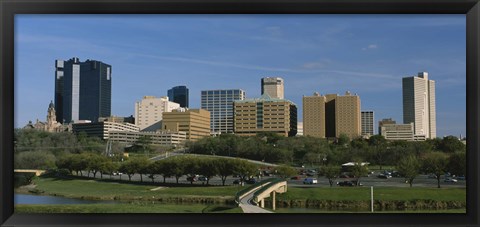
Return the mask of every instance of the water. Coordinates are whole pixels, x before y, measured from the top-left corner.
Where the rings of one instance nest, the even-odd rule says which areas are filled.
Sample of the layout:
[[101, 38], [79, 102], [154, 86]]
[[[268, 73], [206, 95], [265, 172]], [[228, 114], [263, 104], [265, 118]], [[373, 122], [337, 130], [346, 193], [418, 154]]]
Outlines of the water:
[[103, 204], [120, 203], [117, 201], [90, 200], [76, 199], [68, 198], [53, 196], [35, 195], [19, 194], [15, 194], [14, 197], [14, 203], [17, 204], [96, 204], [103, 203]]

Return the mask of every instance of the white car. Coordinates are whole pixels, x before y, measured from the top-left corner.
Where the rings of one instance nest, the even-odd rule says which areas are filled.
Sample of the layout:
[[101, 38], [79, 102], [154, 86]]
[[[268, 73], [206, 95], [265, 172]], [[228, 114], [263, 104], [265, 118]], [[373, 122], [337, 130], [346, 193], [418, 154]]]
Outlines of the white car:
[[318, 182], [319, 181], [315, 178], [306, 178], [305, 180], [304, 178], [303, 184], [317, 184]]
[[456, 183], [458, 180], [451, 178], [447, 178], [443, 181], [445, 182], [449, 182]]

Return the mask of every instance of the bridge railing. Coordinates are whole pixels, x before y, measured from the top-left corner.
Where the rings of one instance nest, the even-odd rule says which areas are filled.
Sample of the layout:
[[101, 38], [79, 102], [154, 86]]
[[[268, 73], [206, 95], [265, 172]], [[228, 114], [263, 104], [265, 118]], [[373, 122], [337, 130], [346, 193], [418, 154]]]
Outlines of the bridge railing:
[[279, 180], [276, 178], [270, 178], [256, 183], [250, 186], [243, 189], [236, 193], [236, 195], [235, 200], [237, 204], [239, 204], [241, 199], [252, 191], [256, 190], [260, 187], [262, 187], [274, 181]]
[[258, 201], [258, 195], [262, 194], [263, 193], [268, 190], [269, 190], [270, 187], [275, 184], [285, 181], [285, 179], [283, 179], [273, 178], [275, 179], [269, 182], [265, 185], [259, 190], [254, 193], [253, 198], [254, 201]]

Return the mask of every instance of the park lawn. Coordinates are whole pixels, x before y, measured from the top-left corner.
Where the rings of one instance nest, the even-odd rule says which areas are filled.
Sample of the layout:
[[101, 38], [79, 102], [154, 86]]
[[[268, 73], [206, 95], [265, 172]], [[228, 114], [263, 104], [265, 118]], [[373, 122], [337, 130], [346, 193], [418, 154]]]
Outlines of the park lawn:
[[[446, 201], [466, 201], [466, 189], [457, 188], [408, 188], [382, 187], [374, 188], [374, 200], [391, 201], [400, 201], [423, 200]], [[344, 201], [361, 201], [370, 200], [370, 187], [344, 187], [322, 188], [301, 188], [289, 187], [286, 193], [278, 194], [277, 198], [283, 200], [294, 200], [298, 199]]]
[[122, 204], [87, 204], [65, 205], [15, 205], [15, 212], [22, 213], [201, 213], [208, 205], [196, 204], [181, 205], [171, 204]]
[[154, 191], [150, 190], [159, 187], [152, 185], [143, 185], [113, 182], [103, 182], [94, 180], [72, 179], [44, 178], [37, 178], [33, 181], [37, 186], [36, 191], [50, 195], [54, 195], [75, 198], [106, 200], [116, 199], [125, 200], [146, 198], [175, 197], [180, 197], [184, 198], [189, 197], [222, 197], [226, 199], [234, 198], [235, 194], [238, 190], [238, 186], [226, 186], [204, 187], [200, 185], [193, 187], [163, 187]]

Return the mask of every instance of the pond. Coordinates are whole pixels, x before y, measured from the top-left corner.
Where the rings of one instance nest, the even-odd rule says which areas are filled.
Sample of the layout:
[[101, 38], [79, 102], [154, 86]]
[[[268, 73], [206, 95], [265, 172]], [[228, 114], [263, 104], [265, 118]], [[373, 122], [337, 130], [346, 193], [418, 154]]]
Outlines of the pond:
[[17, 204], [96, 204], [101, 203], [105, 204], [106, 203], [110, 204], [113, 203], [120, 203], [119, 201], [115, 201], [93, 200], [88, 200], [78, 199], [68, 198], [53, 196], [38, 195], [22, 194], [15, 194], [14, 197], [14, 203]]

